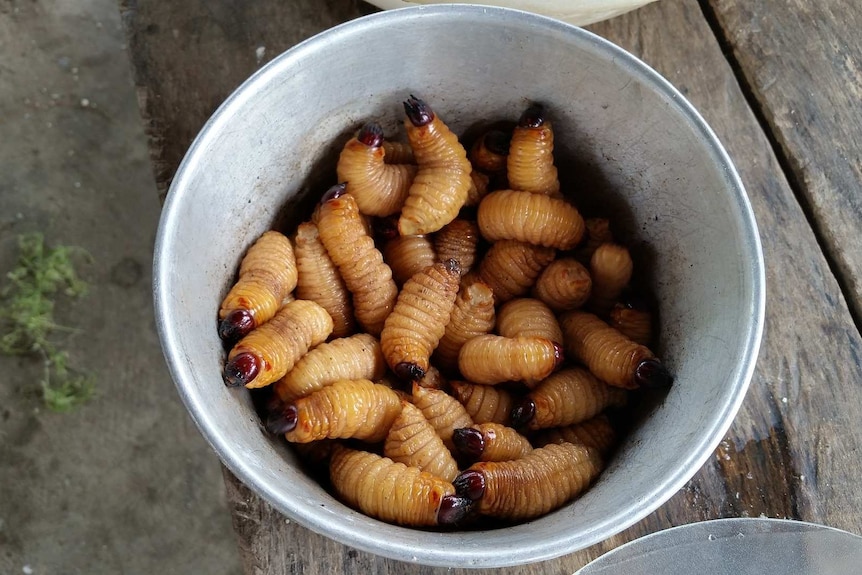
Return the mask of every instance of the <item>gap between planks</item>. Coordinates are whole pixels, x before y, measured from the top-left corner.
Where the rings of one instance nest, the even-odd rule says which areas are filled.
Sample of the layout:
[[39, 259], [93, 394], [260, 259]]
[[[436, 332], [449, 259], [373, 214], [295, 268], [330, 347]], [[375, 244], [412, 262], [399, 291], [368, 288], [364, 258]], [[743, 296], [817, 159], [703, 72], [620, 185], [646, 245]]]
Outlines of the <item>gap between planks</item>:
[[849, 281], [843, 273], [824, 236], [822, 225], [815, 216], [813, 207], [803, 191], [805, 186], [792, 167], [792, 162], [773, 125], [768, 120], [763, 104], [735, 54], [733, 46], [709, 0], [697, 0], [706, 21], [717, 40], [723, 55], [727, 61], [745, 99], [761, 128], [797, 202], [802, 210], [808, 224], [812, 230], [819, 249], [823, 255], [829, 269], [836, 281], [847, 306], [855, 328], [862, 336], [862, 305], [853, 293]]

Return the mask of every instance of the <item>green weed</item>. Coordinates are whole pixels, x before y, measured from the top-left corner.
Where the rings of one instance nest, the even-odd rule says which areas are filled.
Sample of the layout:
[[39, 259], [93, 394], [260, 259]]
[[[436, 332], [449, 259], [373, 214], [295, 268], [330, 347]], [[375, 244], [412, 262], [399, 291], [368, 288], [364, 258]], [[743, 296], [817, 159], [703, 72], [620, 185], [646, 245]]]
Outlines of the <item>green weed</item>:
[[74, 253], [83, 254], [82, 250], [66, 246], [46, 247], [42, 234], [32, 233], [18, 236], [19, 254], [16, 267], [6, 275], [7, 282], [0, 292], [0, 329], [0, 352], [13, 355], [35, 354], [43, 358], [45, 370], [41, 383], [43, 400], [49, 409], [62, 412], [68, 411], [90, 399], [95, 391], [94, 380], [91, 376], [79, 373], [68, 367], [68, 353], [57, 347], [55, 333], [70, 333], [76, 330], [57, 324], [54, 320], [55, 298], [59, 292], [75, 298], [86, 294], [87, 284], [76, 275], [73, 259]]

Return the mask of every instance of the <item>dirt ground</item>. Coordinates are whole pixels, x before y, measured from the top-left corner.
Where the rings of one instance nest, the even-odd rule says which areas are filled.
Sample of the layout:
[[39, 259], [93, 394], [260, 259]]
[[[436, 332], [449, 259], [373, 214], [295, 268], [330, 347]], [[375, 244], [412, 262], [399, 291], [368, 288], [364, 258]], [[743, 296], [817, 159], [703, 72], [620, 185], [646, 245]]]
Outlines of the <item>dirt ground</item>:
[[15, 264], [18, 234], [40, 230], [48, 242], [80, 246], [93, 257], [89, 263], [81, 259], [80, 273], [90, 284], [89, 294], [81, 300], [59, 299], [56, 312], [57, 321], [78, 331], [64, 339], [71, 365], [96, 375], [96, 397], [71, 413], [58, 414], [43, 408], [39, 383], [43, 368], [39, 358], [0, 356], [0, 473], [0, 574], [239, 573], [238, 553], [225, 503], [219, 463], [185, 412], [164, 364], [154, 325], [151, 291], [152, 248], [160, 209], [149, 163], [116, 0], [0, 0], [0, 210], [0, 274], [4, 275]]

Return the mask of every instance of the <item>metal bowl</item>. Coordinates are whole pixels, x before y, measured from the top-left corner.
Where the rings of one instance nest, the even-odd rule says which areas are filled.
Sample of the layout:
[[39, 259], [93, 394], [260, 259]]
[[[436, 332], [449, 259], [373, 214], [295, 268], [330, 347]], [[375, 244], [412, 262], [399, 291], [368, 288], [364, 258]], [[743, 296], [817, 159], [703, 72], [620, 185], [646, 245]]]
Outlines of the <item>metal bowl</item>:
[[[244, 83], [208, 121], [178, 170], [162, 214], [155, 251], [154, 286], [158, 330], [167, 361], [181, 397], [205, 437], [232, 472], [285, 515], [311, 529], [350, 546], [400, 560], [440, 566], [496, 567], [539, 561], [570, 553], [616, 534], [656, 509], [698, 471], [722, 438], [742, 402], [754, 368], [764, 317], [764, 269], [755, 220], [739, 177], [715, 135], [684, 97], [659, 75], [625, 51], [585, 31], [555, 20], [516, 11], [463, 4], [391, 11], [361, 18], [327, 31], [282, 54]], [[402, 101], [411, 93], [423, 98], [459, 134], [483, 122], [516, 119], [530, 101], [546, 103], [557, 134], [556, 155], [565, 189], [583, 209], [610, 212], [641, 265], [637, 270], [657, 296], [661, 320], [659, 353], [676, 378], [675, 386], [649, 403], [636, 427], [594, 486], [578, 500], [536, 521], [492, 530], [434, 533], [384, 524], [345, 507], [298, 467], [295, 456], [282, 440], [263, 434], [247, 391], [227, 388], [221, 383], [222, 347], [216, 333], [216, 312], [245, 250], [265, 229], [299, 223], [334, 176], [339, 147], [365, 120], [380, 120], [389, 133], [399, 130]]]

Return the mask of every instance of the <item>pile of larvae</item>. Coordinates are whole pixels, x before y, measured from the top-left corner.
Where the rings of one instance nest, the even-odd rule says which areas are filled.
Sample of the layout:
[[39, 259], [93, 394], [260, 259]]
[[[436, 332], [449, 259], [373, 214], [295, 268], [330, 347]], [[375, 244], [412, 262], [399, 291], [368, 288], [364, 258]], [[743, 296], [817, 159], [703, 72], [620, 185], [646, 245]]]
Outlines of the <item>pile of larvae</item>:
[[531, 104], [511, 130], [488, 130], [467, 150], [427, 103], [412, 96], [404, 102], [406, 142], [385, 140], [380, 125], [369, 123], [344, 145], [337, 164], [338, 184], [326, 191], [310, 217], [288, 235], [268, 230], [246, 251], [237, 280], [220, 306], [218, 331], [230, 349], [222, 375], [226, 386], [272, 387], [264, 416], [267, 431], [284, 436], [306, 460], [327, 470], [332, 490], [344, 503], [384, 522], [417, 527], [468, 525], [484, 516], [508, 524], [540, 517], [574, 499], [595, 480], [619, 434], [606, 411], [625, 405], [631, 389], [669, 385], [673, 379], [648, 346], [654, 330], [651, 311], [627, 295], [633, 267], [628, 248], [614, 242], [607, 219], [585, 219], [561, 192], [553, 155], [553, 129], [544, 107]]

